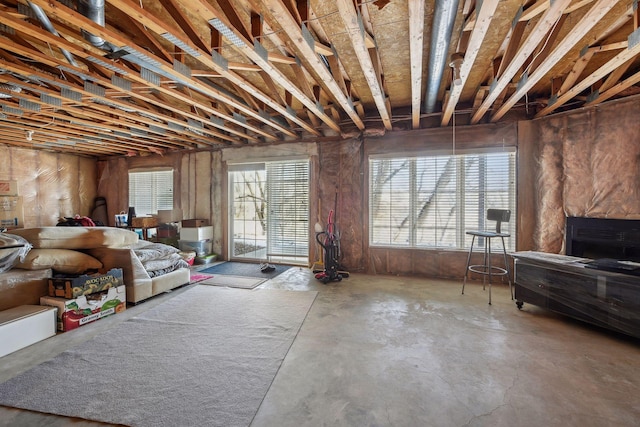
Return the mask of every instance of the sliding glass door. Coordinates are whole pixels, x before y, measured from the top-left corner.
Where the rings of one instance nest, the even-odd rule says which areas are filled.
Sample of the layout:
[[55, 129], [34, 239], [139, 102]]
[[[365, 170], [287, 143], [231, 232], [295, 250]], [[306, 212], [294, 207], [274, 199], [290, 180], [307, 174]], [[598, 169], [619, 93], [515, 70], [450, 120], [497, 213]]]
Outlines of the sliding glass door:
[[229, 228], [230, 259], [243, 260], [252, 260], [307, 265], [309, 248], [309, 160], [290, 160], [285, 161], [229, 165]]

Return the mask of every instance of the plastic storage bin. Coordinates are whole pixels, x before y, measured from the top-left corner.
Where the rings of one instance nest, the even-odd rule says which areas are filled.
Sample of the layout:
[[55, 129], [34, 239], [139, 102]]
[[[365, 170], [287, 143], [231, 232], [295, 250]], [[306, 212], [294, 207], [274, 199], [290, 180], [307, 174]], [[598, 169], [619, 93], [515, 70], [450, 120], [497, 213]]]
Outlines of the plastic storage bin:
[[211, 253], [212, 248], [212, 244], [211, 240], [207, 239], [205, 240], [193, 241], [179, 240], [179, 249], [184, 252], [191, 251], [195, 252], [197, 257], [198, 256], [202, 257]]

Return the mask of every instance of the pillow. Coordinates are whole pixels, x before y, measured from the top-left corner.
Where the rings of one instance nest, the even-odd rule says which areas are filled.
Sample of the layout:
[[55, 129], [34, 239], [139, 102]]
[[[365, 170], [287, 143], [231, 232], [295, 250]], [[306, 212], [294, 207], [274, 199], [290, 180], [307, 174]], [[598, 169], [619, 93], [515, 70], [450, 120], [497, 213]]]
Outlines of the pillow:
[[102, 263], [94, 257], [81, 252], [65, 249], [32, 249], [27, 255], [23, 262], [17, 263], [15, 267], [30, 270], [38, 270], [50, 268], [58, 272], [68, 274], [79, 274], [83, 273], [87, 270], [98, 269], [102, 268]]
[[138, 241], [138, 233], [124, 229], [112, 227], [54, 227], [29, 228], [12, 230], [12, 233], [20, 236], [26, 239], [34, 248], [43, 249], [90, 249], [102, 247], [120, 247], [132, 244]]
[[0, 233], [0, 273], [10, 270], [18, 260], [22, 261], [31, 248], [31, 246], [27, 240], [19, 236], [10, 234]]

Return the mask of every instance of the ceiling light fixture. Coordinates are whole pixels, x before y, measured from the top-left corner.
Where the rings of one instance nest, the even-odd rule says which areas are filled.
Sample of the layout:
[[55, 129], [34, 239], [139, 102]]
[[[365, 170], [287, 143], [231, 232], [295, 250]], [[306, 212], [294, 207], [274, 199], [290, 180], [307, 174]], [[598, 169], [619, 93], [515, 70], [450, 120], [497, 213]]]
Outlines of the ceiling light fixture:
[[453, 74], [452, 81], [454, 85], [458, 85], [462, 84], [462, 80], [460, 72], [462, 63], [464, 59], [463, 53], [455, 53], [451, 56], [451, 60], [449, 65], [453, 70]]
[[27, 131], [26, 132], [26, 136], [25, 134], [26, 141], [32, 141], [34, 132], [33, 130], [29, 130]]

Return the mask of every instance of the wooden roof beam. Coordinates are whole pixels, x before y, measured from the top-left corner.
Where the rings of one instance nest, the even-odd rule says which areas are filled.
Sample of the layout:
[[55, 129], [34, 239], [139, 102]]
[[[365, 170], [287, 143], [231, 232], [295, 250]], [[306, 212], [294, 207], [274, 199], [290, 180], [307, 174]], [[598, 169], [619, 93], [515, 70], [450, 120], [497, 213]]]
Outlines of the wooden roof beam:
[[473, 115], [471, 119], [471, 124], [477, 124], [489, 109], [495, 100], [507, 86], [530, 55], [548, 33], [555, 23], [560, 17], [564, 10], [572, 0], [555, 0], [538, 22], [522, 45], [518, 50], [517, 54], [505, 69], [480, 107]]
[[[231, 24], [240, 18], [233, 19], [227, 16], [223, 16], [205, 0], [192, 0], [192, 3], [198, 3], [200, 13], [208, 22], [215, 18], [230, 31], [233, 32], [236, 39], [237, 39], [233, 46], [271, 76], [271, 78], [294, 96], [306, 107], [320, 118], [323, 122], [336, 131], [340, 129], [337, 123], [318, 106], [318, 104], [308, 97], [294, 84], [288, 79], [284, 73], [270, 62], [268, 55], [266, 57], [260, 53], [264, 48], [258, 45], [251, 37], [247, 38]], [[318, 130], [301, 119], [293, 115], [284, 107], [279, 104], [281, 110], [281, 114], [288, 117], [308, 132], [316, 135], [320, 134]], [[227, 14], [236, 15], [235, 11], [231, 10], [227, 10]]]
[[412, 128], [417, 130], [420, 126], [420, 120], [422, 93], [423, 71], [424, 28], [425, 4], [425, 0], [408, 1], [409, 19], [409, 39], [410, 47], [409, 51], [410, 57], [411, 89], [411, 96], [412, 102], [411, 106]]
[[617, 84], [635, 60], [635, 58], [633, 58], [628, 61], [615, 69], [607, 78], [598, 89], [599, 93], [603, 93]]
[[523, 21], [519, 21], [513, 26], [508, 37], [508, 42], [497, 70], [495, 74], [495, 78], [498, 79], [504, 72], [507, 66], [511, 63], [518, 52], [518, 49], [521, 43], [524, 32], [527, 26], [527, 22]]
[[[130, 40], [107, 28], [101, 26], [65, 6], [59, 2], [51, 0], [31, 0], [45, 10], [50, 16], [55, 16], [87, 30], [96, 35], [110, 41], [117, 46], [131, 46]], [[232, 105], [243, 113], [273, 128], [291, 136], [297, 136], [294, 132], [271, 119], [267, 118], [219, 90], [205, 84], [198, 80], [190, 79], [190, 84], [199, 91], [222, 102]], [[137, 5], [127, 1], [109, 0], [115, 7], [119, 6], [123, 8], [123, 12], [135, 17], [141, 23], [158, 34], [165, 34], [166, 30], [163, 24]], [[223, 70], [207, 55], [200, 54], [196, 59], [200, 60], [203, 64], [219, 71], [224, 71], [226, 77], [257, 97], [269, 98], [256, 88], [234, 73]], [[186, 80], [185, 76], [174, 70], [173, 65], [145, 51], [137, 46], [133, 46], [159, 64], [159, 68], [168, 75], [176, 76], [176, 80]], [[199, 50], [192, 42], [182, 37], [181, 41], [195, 51]], [[270, 104], [277, 108], [280, 107], [270, 99]], [[280, 112], [286, 112], [285, 108], [280, 108]], [[267, 134], [269, 138], [274, 139], [273, 135]]]
[[531, 62], [526, 66], [525, 71], [530, 74], [534, 72], [540, 64], [546, 60], [551, 52], [561, 32], [563, 26], [568, 16], [567, 14], [563, 14], [551, 31], [544, 44], [540, 46], [536, 52], [531, 58]]
[[[126, 124], [129, 128], [133, 128], [153, 134], [163, 136], [167, 141], [178, 140], [175, 144], [186, 147], [191, 145], [181, 140], [177, 134], [175, 139], [169, 134], [159, 133], [146, 126], [139, 125], [138, 123], [143, 123], [173, 132], [170, 126], [162, 122], [158, 122], [139, 116], [128, 113], [123, 110], [83, 100], [65, 107], [67, 112], [83, 116], [92, 119], [94, 122], [87, 122], [88, 125], [93, 123], [97, 127], [105, 128], [105, 132], [117, 130], [104, 123], [113, 123], [114, 126], [120, 126], [124, 124], [123, 119], [130, 119]], [[22, 82], [10, 76], [4, 76], [1, 80], [9, 81], [19, 84], [23, 87], [63, 100], [65, 99], [56, 91], [39, 86]], [[239, 142], [223, 134], [206, 130], [203, 132], [215, 137], [233, 142]], [[124, 108], [135, 109], [135, 105], [120, 102], [110, 99], [109, 102], [113, 105], [120, 106]], [[81, 90], [77, 90], [86, 98], [90, 99], [95, 98], [100, 98], [95, 95]], [[47, 104], [40, 101], [38, 97], [30, 96], [29, 100], [39, 105], [46, 106]], [[176, 124], [184, 125], [185, 123], [181, 121], [175, 120]], [[59, 117], [52, 113], [48, 114], [59, 118], [64, 118], [64, 116]], [[164, 144], [149, 143], [152, 145], [158, 145], [163, 146]], [[75, 109], [82, 106], [82, 110]], [[99, 113], [92, 112], [97, 110]]]
[[[192, 50], [194, 59], [218, 72], [232, 83], [283, 115], [290, 116], [290, 112], [241, 76], [230, 70], [222, 65], [215, 62], [208, 52], [203, 52], [189, 40], [179, 35], [173, 34], [181, 43], [188, 46]], [[137, 4], [128, 0], [106, 0], [112, 5], [120, 10], [133, 16], [149, 30], [161, 36], [167, 32], [163, 22], [155, 16], [148, 13]], [[222, 100], [220, 90], [210, 94], [211, 87], [203, 85], [193, 79], [194, 86], [200, 91], [233, 106], [241, 112], [254, 118], [292, 137], [297, 136], [293, 131], [275, 121], [263, 116], [258, 112], [227, 96]], [[212, 6], [205, 1], [199, 1], [197, 6], [190, 2], [190, 6], [206, 18]], [[301, 126], [311, 132], [318, 132], [301, 119], [296, 116], [290, 118]], [[239, 28], [234, 29], [246, 39], [250, 38], [249, 31], [242, 25], [238, 24]], [[164, 71], [172, 74], [177, 73], [180, 79], [185, 79], [182, 75], [174, 71], [172, 67], [163, 67]], [[232, 10], [233, 6], [229, 3], [223, 2], [227, 9]], [[240, 18], [232, 14], [232, 23]]]
[[[86, 54], [82, 51], [78, 50], [73, 44], [63, 39], [56, 38], [48, 32], [36, 27], [30, 26], [29, 24], [20, 21], [11, 25], [19, 28], [23, 31], [28, 31], [32, 34], [41, 36], [46, 41], [62, 45], [73, 54], [79, 57]], [[15, 52], [27, 57], [32, 57], [40, 62], [46, 62], [55, 68], [63, 63], [54, 61], [45, 55], [31, 50], [27, 50], [21, 46], [14, 45], [9, 47]], [[194, 103], [192, 99], [174, 90], [159, 86], [156, 89], [190, 104]], [[126, 74], [129, 80], [149, 86], [149, 84], [132, 70], [123, 67], [121, 74]], [[113, 84], [109, 79], [96, 79], [96, 82], [107, 88], [113, 88], [119, 91], [125, 91]], [[195, 120], [202, 120], [202, 118], [176, 108], [170, 107], [165, 103], [161, 108], [173, 108], [174, 111], [183, 116], [189, 116]], [[22, 67], [17, 72], [27, 76], [34, 73], [30, 68]], [[177, 124], [184, 125], [182, 121], [164, 116], [160, 116], [160, 120], [173, 121]], [[204, 106], [200, 106], [206, 111], [217, 116], [222, 116], [222, 114], [215, 110]], [[223, 116], [222, 118], [231, 122], [237, 122], [233, 117]], [[267, 136], [274, 137], [258, 128], [254, 128], [257, 133], [263, 133]], [[136, 92], [126, 91], [131, 95], [137, 97], [143, 96]], [[69, 85], [69, 81], [64, 81], [59, 84], [60, 87]], [[237, 123], [245, 127], [252, 128], [252, 126], [239, 122]], [[83, 88], [75, 86], [74, 90], [82, 91]], [[237, 131], [225, 128], [223, 129], [233, 133]], [[75, 68], [66, 64], [67, 69]], [[242, 138], [247, 138], [246, 134], [241, 134]], [[108, 102], [118, 103], [115, 99]], [[228, 138], [224, 135], [220, 134], [222, 138]], [[5, 22], [10, 22], [5, 16]], [[5, 64], [5, 68], [10, 67]], [[147, 97], [146, 100], [151, 99]]]
[[579, 78], [593, 56], [595, 52], [590, 50], [588, 50], [576, 62], [571, 70], [564, 79], [564, 80], [558, 92], [551, 94], [558, 96], [564, 93], [572, 87]]
[[373, 98], [384, 126], [388, 130], [392, 130], [391, 117], [391, 112], [388, 108], [380, 69], [374, 66], [374, 62], [371, 55], [377, 55], [377, 52], [370, 53], [366, 46], [364, 38], [360, 30], [359, 17], [352, 0], [336, 0], [337, 5], [340, 17], [341, 17], [361, 68], [364, 76]]
[[598, 0], [575, 26], [571, 32], [555, 47], [544, 62], [540, 64], [526, 80], [519, 83], [516, 92], [491, 116], [491, 121], [494, 122], [498, 120], [506, 114], [510, 108], [526, 94], [530, 88], [531, 88], [551, 70], [555, 64], [559, 61], [608, 13], [620, 0]]
[[211, 49], [202, 37], [201, 37], [199, 32], [191, 22], [175, 0], [159, 0], [159, 1], [172, 18], [173, 18], [180, 28], [192, 42], [205, 52], [211, 53]]
[[262, 7], [262, 2], [255, 0], [249, 1], [256, 10], [261, 10], [266, 20], [274, 27], [278, 26], [282, 28], [297, 51], [299, 57], [305, 64], [307, 69], [314, 75], [316, 80], [323, 88], [340, 106], [361, 131], [365, 128], [364, 122], [358, 115], [353, 107], [352, 100], [347, 97], [323, 62], [316, 53], [314, 48], [306, 41], [302, 33], [302, 29], [289, 11], [283, 0], [270, 0], [268, 7]]
[[584, 106], [590, 106], [598, 104], [603, 102], [613, 97], [623, 91], [635, 85], [640, 82], [640, 72], [637, 72], [623, 81], [620, 81], [616, 84], [611, 87], [607, 90], [600, 93], [597, 97], [592, 100], [588, 101]]
[[453, 81], [450, 91], [449, 97], [443, 109], [443, 113], [441, 121], [441, 126], [447, 126], [458, 102], [469, 75], [479, 52], [483, 41], [490, 27], [493, 17], [500, 0], [484, 0], [481, 5], [481, 9], [478, 12], [478, 18], [470, 36], [468, 44], [468, 48], [465, 53], [463, 61], [460, 67], [460, 81], [458, 85]]
[[[520, 18], [520, 21], [528, 21], [534, 18], [540, 14], [544, 12], [549, 8], [551, 1], [549, 0], [538, 0], [538, 1], [526, 9]], [[565, 9], [564, 14], [568, 14], [577, 10], [581, 8], [594, 1], [595, 0], [577, 0], [575, 3], [569, 6]]]
[[[630, 44], [628, 48], [624, 50], [592, 73], [559, 97], [554, 103], [544, 108], [537, 113], [535, 117], [542, 117], [551, 113], [563, 105], [570, 100], [577, 96], [583, 91], [596, 82], [611, 73], [618, 67], [640, 54], [640, 43]], [[640, 36], [640, 29], [636, 29], [629, 37], [636, 38]]]

